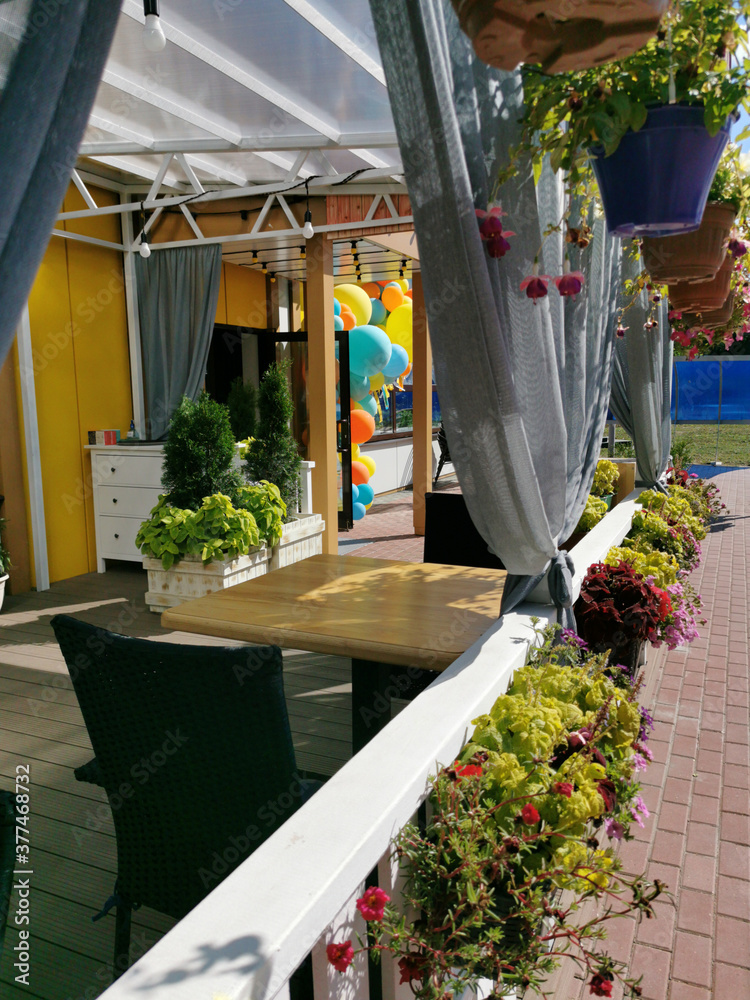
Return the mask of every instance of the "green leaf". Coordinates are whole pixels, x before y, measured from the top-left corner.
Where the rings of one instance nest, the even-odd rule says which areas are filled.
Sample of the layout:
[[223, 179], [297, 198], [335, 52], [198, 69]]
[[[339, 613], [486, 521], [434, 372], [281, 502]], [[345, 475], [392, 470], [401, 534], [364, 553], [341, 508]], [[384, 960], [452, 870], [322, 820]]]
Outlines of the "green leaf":
[[638, 132], [645, 123], [648, 112], [645, 104], [638, 102], [631, 104], [630, 123], [631, 129]]

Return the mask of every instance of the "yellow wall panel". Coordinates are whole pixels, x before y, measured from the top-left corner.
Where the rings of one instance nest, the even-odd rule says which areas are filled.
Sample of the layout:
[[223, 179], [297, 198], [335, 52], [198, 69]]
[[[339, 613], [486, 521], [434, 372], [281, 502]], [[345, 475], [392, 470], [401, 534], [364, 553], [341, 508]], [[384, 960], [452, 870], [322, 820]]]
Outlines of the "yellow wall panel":
[[66, 247], [63, 239], [52, 237], [29, 298], [29, 308], [37, 403], [37, 410], [50, 580], [54, 581], [87, 572], [89, 567], [88, 542], [83, 497], [85, 486], [80, 438], [74, 343], [79, 327], [72, 322], [69, 296]]
[[77, 328], [74, 345], [79, 423], [79, 444], [83, 461], [84, 477], [83, 499], [88, 541], [88, 571], [96, 571], [95, 544], [95, 530], [89, 453], [83, 450], [88, 441], [87, 430], [119, 429], [124, 438], [132, 417], [131, 389], [123, 272], [121, 253], [87, 244], [70, 242], [67, 246], [69, 284], [71, 309]]
[[222, 263], [219, 294], [215, 319], [215, 323], [220, 324], [227, 324], [226, 286], [225, 277], [225, 264]]
[[[63, 227], [68, 231], [120, 244], [122, 240], [120, 214], [113, 214], [80, 219], [66, 220]], [[74, 185], [70, 184], [68, 191], [64, 200], [63, 211], [67, 212], [83, 210], [88, 207], [79, 191]], [[112, 205], [119, 204], [119, 196], [114, 192], [92, 186], [87, 186], [98, 207], [102, 208]], [[62, 228], [59, 223], [56, 228]]]
[[266, 329], [267, 325], [266, 293], [265, 276], [259, 271], [226, 262], [223, 267], [226, 289], [226, 320], [227, 324]]

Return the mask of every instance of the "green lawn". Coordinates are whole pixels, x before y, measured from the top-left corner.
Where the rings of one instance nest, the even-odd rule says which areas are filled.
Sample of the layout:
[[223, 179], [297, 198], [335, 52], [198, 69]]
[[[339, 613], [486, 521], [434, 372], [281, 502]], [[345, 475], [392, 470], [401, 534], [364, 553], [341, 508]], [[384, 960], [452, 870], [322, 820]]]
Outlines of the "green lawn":
[[[673, 424], [672, 433], [673, 450], [677, 446], [683, 464], [706, 464], [717, 459], [717, 424]], [[719, 430], [718, 443], [718, 459], [723, 465], [736, 466], [750, 466], [750, 425], [736, 424], [723, 424]], [[631, 442], [625, 438], [622, 428], [618, 427], [616, 454], [620, 457], [633, 457], [634, 453]], [[608, 457], [606, 446], [601, 453], [601, 457]]]

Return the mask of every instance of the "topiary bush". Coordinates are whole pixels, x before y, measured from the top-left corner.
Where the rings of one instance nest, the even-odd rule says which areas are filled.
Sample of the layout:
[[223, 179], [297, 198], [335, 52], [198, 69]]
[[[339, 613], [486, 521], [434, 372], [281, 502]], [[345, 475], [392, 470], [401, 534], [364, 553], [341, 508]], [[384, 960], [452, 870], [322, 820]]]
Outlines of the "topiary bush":
[[290, 422], [294, 409], [287, 381], [288, 362], [272, 364], [261, 379], [258, 397], [259, 425], [247, 459], [246, 467], [248, 479], [256, 483], [264, 480], [277, 486], [290, 516], [297, 512], [300, 487], [300, 472], [301, 462], [298, 447], [290, 428]]
[[239, 441], [255, 437], [257, 421], [257, 394], [254, 386], [243, 381], [242, 377], [237, 377], [231, 384], [227, 402], [232, 430], [236, 441]]
[[204, 390], [196, 402], [184, 397], [171, 419], [164, 449], [164, 464], [162, 482], [169, 506], [198, 511], [205, 497], [221, 493], [233, 500], [242, 481], [240, 473], [232, 467], [235, 449], [235, 438], [232, 432], [228, 409], [211, 398]]

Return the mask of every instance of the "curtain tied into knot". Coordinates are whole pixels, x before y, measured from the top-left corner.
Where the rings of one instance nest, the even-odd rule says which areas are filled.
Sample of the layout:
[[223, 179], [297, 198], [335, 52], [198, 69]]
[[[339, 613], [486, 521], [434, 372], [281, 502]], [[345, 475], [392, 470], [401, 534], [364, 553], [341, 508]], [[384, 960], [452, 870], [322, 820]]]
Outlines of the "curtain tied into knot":
[[551, 598], [555, 606], [559, 608], [571, 608], [573, 604], [573, 582], [572, 577], [574, 570], [573, 560], [567, 551], [563, 550], [556, 553], [551, 562], [548, 575], [548, 586]]

